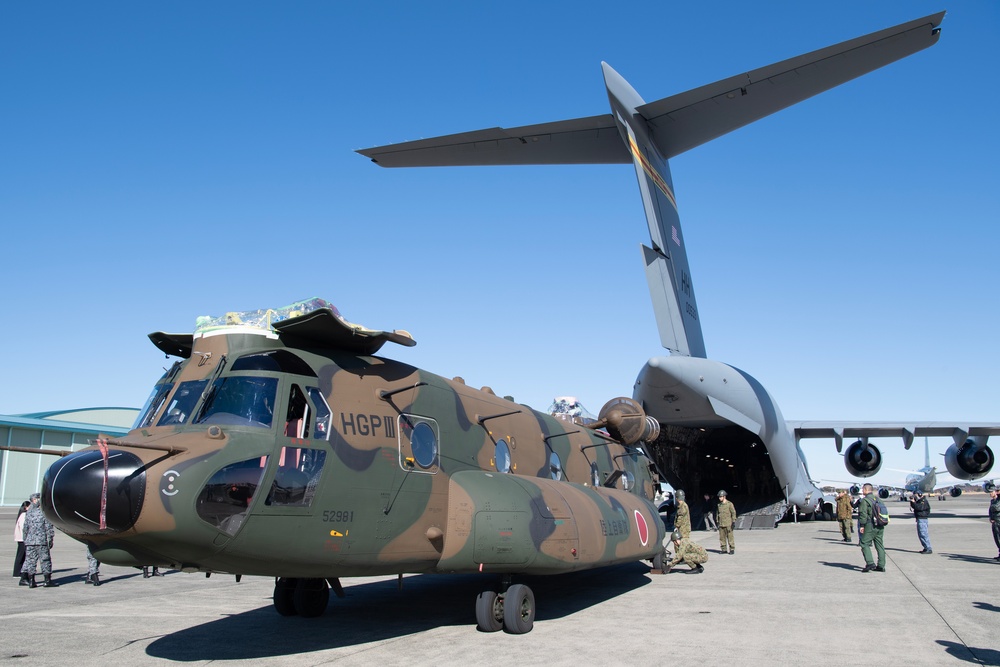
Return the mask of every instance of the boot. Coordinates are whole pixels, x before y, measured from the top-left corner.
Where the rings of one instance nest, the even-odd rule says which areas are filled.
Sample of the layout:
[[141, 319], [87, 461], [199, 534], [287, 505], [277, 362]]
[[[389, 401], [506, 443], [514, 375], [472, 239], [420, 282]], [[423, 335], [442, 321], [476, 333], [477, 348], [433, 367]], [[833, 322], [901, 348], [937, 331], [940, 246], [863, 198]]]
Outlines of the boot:
[[88, 573], [85, 577], [84, 583], [87, 584], [92, 584], [91, 575]]
[[35, 575], [28, 575], [28, 586], [31, 588], [35, 588], [38, 586], [37, 585], [35, 581]]
[[44, 582], [43, 587], [56, 587], [59, 585], [52, 582], [50, 574], [44, 574]]
[[98, 573], [94, 573], [94, 574], [90, 576], [90, 583], [91, 583], [96, 587], [101, 585], [101, 583], [99, 579], [99, 575]]
[[27, 574], [21, 573], [19, 582], [18, 586], [29, 586], [29, 578]]
[[144, 566], [142, 569], [143, 574], [143, 578], [149, 578], [150, 576], [149, 572], [149, 568]]
[[154, 566], [152, 569], [152, 576], [156, 577], [160, 577], [164, 576], [163, 574], [159, 572], [158, 567]]

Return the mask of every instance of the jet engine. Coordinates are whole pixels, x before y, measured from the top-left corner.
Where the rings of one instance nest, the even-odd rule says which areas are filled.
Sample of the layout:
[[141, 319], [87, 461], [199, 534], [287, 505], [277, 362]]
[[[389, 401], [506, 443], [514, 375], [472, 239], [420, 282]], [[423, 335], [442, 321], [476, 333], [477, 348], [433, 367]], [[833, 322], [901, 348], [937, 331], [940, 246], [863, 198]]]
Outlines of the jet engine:
[[890, 495], [890, 490], [886, 488], [879, 488], [877, 493], [880, 499], [888, 499]]
[[957, 487], [953, 487], [949, 490], [949, 494], [954, 498], [960, 497], [962, 494], [962, 489], [956, 486]]
[[882, 464], [881, 452], [873, 445], [857, 440], [848, 447], [844, 455], [845, 465], [849, 473], [857, 477], [866, 478], [874, 475], [879, 471]]
[[957, 479], [966, 480], [976, 480], [988, 474], [994, 465], [994, 455], [990, 448], [986, 446], [985, 441], [974, 436], [967, 439], [961, 446], [953, 445], [948, 448], [945, 453], [945, 463], [950, 474]]
[[647, 416], [639, 403], [631, 398], [621, 397], [609, 400], [602, 408], [598, 417], [598, 421], [588, 426], [592, 428], [606, 428], [611, 437], [626, 445], [633, 445], [639, 442], [651, 442], [657, 439], [660, 429], [660, 425], [654, 418]]

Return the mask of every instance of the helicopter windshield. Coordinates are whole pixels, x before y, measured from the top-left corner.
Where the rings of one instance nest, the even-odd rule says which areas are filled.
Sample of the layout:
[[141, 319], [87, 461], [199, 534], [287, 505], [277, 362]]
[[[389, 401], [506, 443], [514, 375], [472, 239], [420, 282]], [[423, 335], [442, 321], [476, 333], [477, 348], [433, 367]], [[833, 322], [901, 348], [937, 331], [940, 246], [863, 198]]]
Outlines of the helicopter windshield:
[[218, 424], [270, 428], [273, 420], [273, 413], [278, 380], [274, 378], [239, 376], [232, 376], [216, 379], [194, 422], [201, 424]]

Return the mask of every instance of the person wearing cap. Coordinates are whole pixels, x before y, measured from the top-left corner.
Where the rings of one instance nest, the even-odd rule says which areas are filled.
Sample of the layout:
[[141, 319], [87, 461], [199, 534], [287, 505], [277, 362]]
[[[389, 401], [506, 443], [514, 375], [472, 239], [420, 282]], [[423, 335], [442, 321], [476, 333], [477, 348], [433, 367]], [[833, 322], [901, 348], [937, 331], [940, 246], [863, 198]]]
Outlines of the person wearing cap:
[[680, 532], [682, 538], [686, 538], [690, 537], [691, 529], [690, 509], [686, 501], [685, 491], [681, 490], [676, 490], [676, 499], [677, 509], [675, 521], [675, 530]]
[[838, 489], [837, 494], [836, 515], [841, 530], [843, 542], [849, 543], [851, 540], [850, 536], [853, 532], [853, 507], [851, 498], [846, 489]]
[[735, 545], [733, 533], [737, 516], [734, 506], [727, 498], [727, 491], [721, 490], [717, 493], [719, 498], [717, 519], [720, 544], [720, 553], [725, 554], [725, 553], [734, 554], [735, 550]]
[[1000, 490], [995, 486], [991, 485], [989, 491], [991, 500], [988, 512], [989, 519], [991, 524], [993, 538], [998, 549], [998, 555], [993, 559], [1000, 562]]
[[45, 582], [44, 587], [52, 587], [57, 586], [51, 580], [52, 567], [50, 551], [53, 545], [54, 533], [54, 527], [45, 517], [40, 506], [40, 493], [33, 493], [29, 498], [31, 505], [24, 516], [23, 540], [25, 545], [25, 561], [21, 571], [21, 583], [25, 583], [33, 589], [37, 586], [35, 579], [36, 569], [39, 565]]
[[683, 537], [679, 531], [675, 530], [672, 534], [671, 538], [673, 542], [675, 555], [673, 559], [665, 566], [668, 573], [673, 566], [683, 562], [689, 566], [694, 573], [700, 573], [704, 571], [702, 564], [707, 561], [708, 555], [705, 549], [700, 545], [694, 542], [688, 537]]
[[931, 508], [928, 500], [920, 490], [913, 492], [909, 505], [915, 516], [918, 538], [923, 548], [919, 553], [924, 554], [933, 554], [929, 538], [928, 527], [928, 521]]

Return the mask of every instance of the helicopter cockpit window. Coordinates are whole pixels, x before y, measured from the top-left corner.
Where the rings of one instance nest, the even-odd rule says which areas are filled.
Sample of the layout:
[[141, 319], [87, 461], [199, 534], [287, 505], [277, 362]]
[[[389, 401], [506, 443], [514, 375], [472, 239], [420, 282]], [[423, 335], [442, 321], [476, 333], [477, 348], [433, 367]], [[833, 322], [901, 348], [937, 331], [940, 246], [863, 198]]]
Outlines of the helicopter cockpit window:
[[231, 535], [237, 532], [247, 516], [247, 512], [259, 485], [264, 472], [268, 457], [256, 457], [251, 459], [229, 465], [221, 469], [211, 477], [199, 495], [196, 506], [197, 513], [201, 519]]
[[159, 426], [182, 424], [188, 420], [207, 383], [207, 380], [186, 381], [180, 384], [163, 414], [157, 424]]
[[295, 354], [286, 350], [274, 350], [265, 352], [243, 355], [234, 362], [231, 371], [266, 371], [281, 372], [316, 377], [316, 374], [308, 364]]
[[316, 420], [313, 438], [317, 439], [328, 440], [330, 433], [330, 426], [332, 414], [328, 404], [322, 393], [318, 388], [312, 387], [307, 387], [306, 390], [315, 408], [316, 414]]
[[269, 506], [306, 507], [311, 506], [322, 472], [325, 461], [326, 452], [322, 450], [283, 446], [272, 486], [264, 504]]
[[148, 427], [162, 406], [168, 394], [173, 387], [173, 383], [166, 383], [155, 386], [134, 423], [132, 429]]
[[273, 420], [273, 414], [278, 381], [276, 378], [237, 376], [217, 378], [194, 423], [215, 424], [271, 428]]

